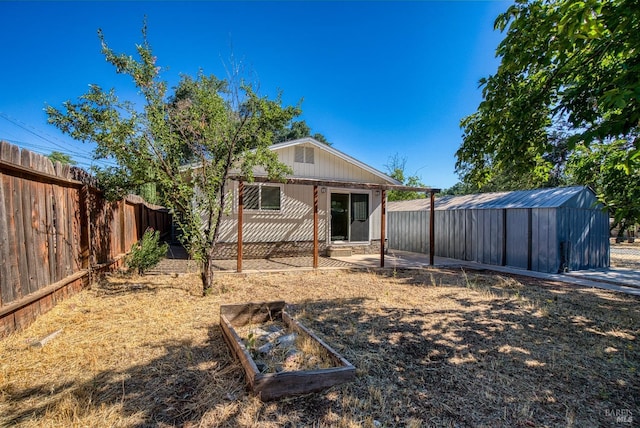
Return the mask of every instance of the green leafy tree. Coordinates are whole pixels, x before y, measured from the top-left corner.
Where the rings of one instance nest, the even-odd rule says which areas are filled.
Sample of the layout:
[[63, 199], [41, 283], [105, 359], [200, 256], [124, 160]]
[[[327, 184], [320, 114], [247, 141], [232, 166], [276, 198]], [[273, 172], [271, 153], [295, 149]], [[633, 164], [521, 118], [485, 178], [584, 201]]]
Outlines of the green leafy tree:
[[52, 151], [47, 157], [53, 162], [59, 162], [63, 164], [67, 164], [73, 166], [77, 165], [77, 162], [69, 155], [59, 151]]
[[[61, 109], [47, 107], [48, 121], [77, 140], [96, 142], [95, 157], [114, 160], [115, 166], [96, 170], [96, 175], [110, 197], [115, 198], [146, 183], [156, 182], [164, 204], [172, 210], [182, 232], [183, 243], [192, 256], [201, 262], [201, 272], [204, 294], [212, 292], [214, 271], [212, 261], [223, 213], [229, 208], [228, 185], [231, 174], [241, 174], [246, 181], [253, 181], [253, 168], [262, 165], [272, 179], [280, 178], [290, 171], [287, 166], [279, 162], [275, 153], [269, 149], [275, 130], [285, 127], [301, 112], [297, 107], [283, 107], [280, 98], [273, 100], [258, 96], [252, 88], [235, 75], [223, 80], [200, 73], [195, 77], [183, 76], [173, 94], [167, 94], [167, 83], [160, 78], [161, 68], [156, 65], [156, 59], [147, 40], [145, 25], [142, 44], [136, 46], [137, 57], [116, 53], [109, 47], [100, 31], [99, 35], [105, 59], [115, 67], [115, 72], [131, 77], [144, 103], [140, 108], [130, 101], [119, 99], [114, 89], [104, 90], [97, 85], [91, 85], [87, 93], [79, 97], [77, 102], [66, 101]], [[187, 159], [195, 162], [187, 166], [183, 165]]]
[[312, 134], [311, 128], [306, 123], [303, 119], [299, 121], [292, 121], [287, 127], [274, 130], [274, 143], [276, 143], [295, 140], [307, 137], [311, 137], [318, 141], [328, 145], [332, 145], [323, 134], [317, 133]]
[[457, 171], [465, 185], [456, 190], [464, 189], [464, 194], [532, 189], [547, 187], [554, 187], [569, 184], [565, 175], [565, 169], [567, 160], [572, 151], [568, 147], [568, 137], [573, 134], [562, 125], [556, 125], [549, 131], [546, 153], [540, 154], [529, 151], [525, 156], [529, 157], [529, 166], [525, 168], [514, 168], [512, 164], [504, 162], [495, 162], [490, 155], [485, 156], [485, 171], [484, 180], [480, 181], [471, 178], [476, 171], [467, 164], [459, 166]]
[[453, 195], [451, 196], [465, 195], [475, 193], [477, 193], [477, 188], [473, 187], [466, 183], [459, 181], [451, 187], [444, 189], [436, 195], [438, 196]]
[[[397, 153], [390, 157], [387, 165], [385, 165], [389, 176], [399, 181], [405, 186], [420, 187], [427, 187], [421, 182], [421, 178], [417, 175], [406, 176], [406, 167], [407, 157], [402, 157]], [[418, 199], [426, 198], [425, 192], [409, 191], [404, 191], [390, 190], [387, 194], [387, 200], [392, 201]]]
[[630, 174], [625, 167], [625, 161], [633, 148], [628, 140], [621, 139], [607, 143], [593, 143], [589, 146], [579, 146], [570, 158], [567, 167], [567, 173], [572, 181], [576, 183], [591, 186], [596, 192], [600, 200], [613, 215], [612, 229], [617, 227], [620, 238], [629, 227], [640, 222], [640, 170], [635, 170]]
[[[640, 17], [637, 0], [544, 0], [524, 1], [520, 0], [497, 18], [495, 28], [507, 34], [496, 50], [501, 62], [496, 73], [480, 81], [483, 91], [483, 99], [476, 112], [462, 120], [463, 142], [457, 153], [457, 169], [464, 181], [481, 188], [501, 175], [509, 182], [518, 177], [526, 177], [530, 185], [544, 185], [554, 173], [560, 155], [563, 160], [578, 146], [587, 148], [592, 144], [609, 144], [614, 141], [626, 140], [625, 157], [618, 159], [624, 173], [631, 174], [639, 167], [640, 157], [639, 142], [637, 138], [640, 121]], [[554, 126], [565, 121], [571, 133], [566, 139], [554, 139]], [[554, 144], [563, 140], [564, 148]], [[562, 176], [562, 171], [556, 171], [556, 175]]]

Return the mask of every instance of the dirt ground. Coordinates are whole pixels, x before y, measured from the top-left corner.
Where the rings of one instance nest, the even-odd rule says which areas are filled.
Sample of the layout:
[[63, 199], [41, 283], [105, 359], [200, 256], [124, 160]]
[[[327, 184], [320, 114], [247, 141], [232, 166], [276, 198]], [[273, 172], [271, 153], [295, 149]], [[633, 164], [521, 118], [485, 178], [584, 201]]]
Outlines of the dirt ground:
[[[406, 271], [330, 271], [217, 276], [217, 293], [201, 298], [197, 276], [111, 277], [58, 305], [25, 330], [0, 341], [0, 426], [48, 427], [99, 426], [120, 427], [171, 426], [194, 427], [423, 427], [546, 427], [636, 426], [640, 418], [640, 305], [637, 297], [592, 289], [477, 272], [427, 269]], [[355, 381], [313, 394], [263, 403], [246, 391], [242, 368], [231, 356], [218, 324], [220, 304], [284, 299], [290, 304], [290, 312], [350, 361], [357, 369]], [[30, 344], [62, 328], [62, 332], [42, 348]]]
[[[624, 268], [640, 270], [640, 238], [633, 243], [619, 243], [611, 242], [610, 266], [616, 268]], [[615, 251], [617, 250], [623, 250], [621, 251]]]

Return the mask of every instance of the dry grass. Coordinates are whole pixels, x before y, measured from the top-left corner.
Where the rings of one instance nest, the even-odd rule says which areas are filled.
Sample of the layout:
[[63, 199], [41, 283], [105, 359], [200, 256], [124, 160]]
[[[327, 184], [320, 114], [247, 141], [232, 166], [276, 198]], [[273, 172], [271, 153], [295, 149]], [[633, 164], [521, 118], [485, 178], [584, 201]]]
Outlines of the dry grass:
[[626, 249], [629, 253], [620, 253], [615, 251], [611, 251], [610, 262], [611, 267], [618, 268], [623, 268], [640, 270], [640, 239], [636, 242], [632, 243], [611, 243], [612, 250], [617, 249]]
[[[352, 272], [328, 271], [247, 276], [218, 276], [217, 284], [222, 294], [199, 298], [197, 276], [114, 278], [66, 300], [25, 330], [0, 342], [0, 426], [110, 426], [259, 427], [488, 426], [615, 426], [617, 413], [630, 410], [636, 422], [640, 411], [639, 349], [640, 311], [639, 298], [603, 291], [487, 274], [435, 269], [415, 271]], [[290, 312], [357, 367], [356, 381], [320, 393], [263, 404], [245, 391], [242, 368], [232, 358], [218, 327], [219, 304], [282, 299], [291, 304]], [[30, 347], [29, 343], [61, 328], [63, 332], [42, 348]]]
[[631, 254], [612, 254], [610, 257], [610, 264], [612, 268], [620, 268], [633, 269], [640, 270], [640, 249], [638, 249], [639, 255]]

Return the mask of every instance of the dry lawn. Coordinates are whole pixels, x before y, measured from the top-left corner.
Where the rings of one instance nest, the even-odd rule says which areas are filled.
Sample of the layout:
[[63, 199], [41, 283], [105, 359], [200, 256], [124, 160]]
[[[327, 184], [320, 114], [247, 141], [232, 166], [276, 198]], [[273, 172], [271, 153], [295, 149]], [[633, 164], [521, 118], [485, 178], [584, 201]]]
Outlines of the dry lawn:
[[[112, 277], [63, 302], [24, 331], [0, 341], [0, 426], [92, 427], [195, 426], [210, 427], [320, 427], [427, 426], [472, 427], [615, 426], [620, 416], [640, 421], [640, 342], [640, 299], [622, 294], [484, 273], [428, 269], [407, 271], [355, 272], [331, 271], [218, 276], [219, 295], [199, 297], [197, 276], [149, 276], [133, 278]], [[356, 381], [318, 393], [263, 404], [245, 390], [242, 367], [233, 360], [218, 327], [219, 304], [283, 299], [291, 304], [290, 311], [357, 367]], [[40, 349], [29, 343], [61, 328], [63, 332]]]
[[612, 251], [610, 257], [610, 266], [616, 268], [622, 268], [640, 270], [640, 241], [633, 243], [611, 243], [612, 249], [625, 249], [630, 252], [622, 254]]

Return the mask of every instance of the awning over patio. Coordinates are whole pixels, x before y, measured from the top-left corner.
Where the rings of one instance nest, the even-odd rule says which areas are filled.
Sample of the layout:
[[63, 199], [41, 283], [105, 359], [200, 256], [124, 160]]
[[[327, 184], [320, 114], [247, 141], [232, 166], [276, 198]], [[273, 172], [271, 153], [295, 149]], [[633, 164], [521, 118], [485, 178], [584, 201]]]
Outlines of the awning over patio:
[[[257, 176], [251, 181], [261, 183], [273, 183], [294, 184], [308, 186], [312, 186], [313, 190], [313, 267], [318, 268], [318, 187], [345, 188], [356, 189], [377, 190], [381, 191], [381, 214], [380, 229], [381, 233], [380, 258], [380, 267], [384, 267], [384, 263], [386, 212], [386, 194], [387, 190], [422, 192], [428, 194], [433, 208], [435, 194], [441, 190], [429, 187], [416, 187], [400, 185], [346, 181], [288, 177], [281, 180], [274, 180], [264, 176]], [[242, 239], [244, 196], [244, 183], [249, 181], [242, 176], [235, 175], [228, 178], [239, 182], [238, 194], [237, 269], [238, 273], [242, 271]], [[434, 265], [434, 215], [430, 216], [430, 252], [429, 257], [430, 265]]]

